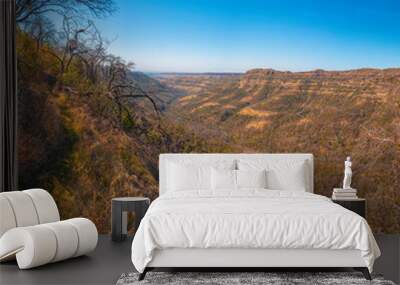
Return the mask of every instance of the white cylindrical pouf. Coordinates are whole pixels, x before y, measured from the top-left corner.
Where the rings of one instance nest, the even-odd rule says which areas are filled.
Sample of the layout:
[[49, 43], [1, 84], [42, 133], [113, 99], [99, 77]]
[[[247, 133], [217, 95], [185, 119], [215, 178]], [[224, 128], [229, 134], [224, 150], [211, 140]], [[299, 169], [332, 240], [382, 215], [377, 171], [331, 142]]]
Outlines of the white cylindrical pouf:
[[62, 222], [57, 222], [40, 225], [46, 227], [52, 230], [56, 236], [57, 244], [57, 248], [56, 253], [54, 257], [51, 262], [55, 262], [73, 257], [78, 249], [78, 234], [74, 227], [70, 223]]
[[35, 226], [16, 228], [10, 230], [3, 235], [1, 239], [1, 246], [0, 251], [5, 254], [12, 255], [16, 254], [17, 263], [20, 269], [26, 269], [42, 265], [51, 262], [56, 254], [57, 244], [55, 233], [51, 229], [38, 225]]
[[30, 189], [22, 191], [22, 192], [28, 195], [32, 200], [36, 210], [40, 224], [55, 222], [60, 220], [60, 217], [57, 206], [53, 198], [50, 193], [42, 189]]
[[4, 192], [0, 194], [7, 199], [11, 206], [13, 210], [15, 216], [16, 226], [18, 227], [22, 227], [35, 225], [39, 224], [37, 212], [32, 200], [29, 195], [21, 191], [13, 191], [9, 192]]
[[6, 232], [11, 229], [16, 227], [16, 222], [13, 210], [10, 203], [7, 198], [2, 196], [0, 192], [0, 238]]
[[75, 254], [74, 257], [85, 254], [92, 251], [96, 248], [98, 239], [98, 234], [97, 229], [93, 222], [85, 218], [72, 218], [74, 219], [69, 219], [62, 222], [70, 223], [77, 230], [79, 242], [78, 243], [78, 249]]

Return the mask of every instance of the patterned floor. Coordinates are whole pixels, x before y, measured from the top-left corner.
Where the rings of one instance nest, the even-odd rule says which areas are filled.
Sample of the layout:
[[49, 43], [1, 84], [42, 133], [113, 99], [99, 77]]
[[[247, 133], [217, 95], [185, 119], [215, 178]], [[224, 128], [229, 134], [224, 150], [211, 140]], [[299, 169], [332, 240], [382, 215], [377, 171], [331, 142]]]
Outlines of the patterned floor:
[[133, 273], [123, 274], [117, 282], [117, 285], [132, 285], [141, 284], [139, 285], [154, 284], [161, 285], [165, 284], [178, 285], [189, 284], [238, 285], [254, 284], [281, 285], [316, 284], [339, 285], [353, 284], [384, 285], [394, 285], [393, 281], [384, 280], [382, 276], [378, 275], [373, 275], [373, 281], [366, 280], [361, 273], [357, 272], [275, 272], [186, 272], [148, 272], [144, 280], [138, 282], [138, 273]]

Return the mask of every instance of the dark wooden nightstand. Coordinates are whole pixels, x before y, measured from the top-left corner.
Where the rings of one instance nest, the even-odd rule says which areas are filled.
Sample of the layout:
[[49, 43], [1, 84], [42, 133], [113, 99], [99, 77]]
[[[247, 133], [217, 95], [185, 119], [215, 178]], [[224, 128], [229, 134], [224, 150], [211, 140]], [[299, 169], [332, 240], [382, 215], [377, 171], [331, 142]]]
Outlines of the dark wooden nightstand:
[[357, 199], [345, 200], [340, 200], [332, 199], [333, 202], [342, 206], [343, 207], [356, 213], [364, 218], [366, 218], [366, 199], [360, 198], [355, 198]]
[[117, 198], [112, 198], [112, 241], [122, 241], [126, 239], [127, 235], [127, 212], [135, 212], [135, 223], [136, 231], [139, 226], [140, 222], [144, 216], [150, 204], [150, 199], [142, 197], [121, 197]]

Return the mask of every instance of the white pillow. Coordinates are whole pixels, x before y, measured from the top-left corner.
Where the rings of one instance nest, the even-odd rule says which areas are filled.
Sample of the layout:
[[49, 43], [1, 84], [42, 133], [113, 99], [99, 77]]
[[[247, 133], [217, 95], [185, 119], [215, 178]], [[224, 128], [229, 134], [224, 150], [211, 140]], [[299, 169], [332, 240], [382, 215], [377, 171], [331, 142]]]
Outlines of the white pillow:
[[253, 160], [240, 159], [238, 162], [238, 170], [258, 170], [267, 169], [267, 188], [274, 190], [303, 191], [305, 192], [309, 185], [307, 168], [306, 161], [302, 160], [274, 160], [252, 159]]
[[237, 177], [237, 186], [239, 189], [242, 188], [267, 188], [267, 172], [264, 168], [263, 170], [238, 170], [236, 171]]
[[173, 191], [178, 191], [201, 190], [211, 190], [211, 167], [205, 166], [193, 166], [195, 165], [188, 166], [169, 162], [167, 166], [168, 168], [168, 173], [167, 184], [168, 190]]
[[236, 189], [236, 170], [226, 169], [220, 169], [212, 168], [212, 189], [215, 190], [227, 190], [231, 191]]
[[178, 158], [168, 159], [167, 164], [172, 163], [182, 165], [186, 167], [198, 166], [198, 167], [202, 166], [206, 166], [211, 167], [218, 169], [237, 169], [236, 164], [236, 160], [232, 159], [218, 159], [212, 160], [206, 157], [200, 158], [199, 156], [191, 158], [190, 157], [186, 157]]

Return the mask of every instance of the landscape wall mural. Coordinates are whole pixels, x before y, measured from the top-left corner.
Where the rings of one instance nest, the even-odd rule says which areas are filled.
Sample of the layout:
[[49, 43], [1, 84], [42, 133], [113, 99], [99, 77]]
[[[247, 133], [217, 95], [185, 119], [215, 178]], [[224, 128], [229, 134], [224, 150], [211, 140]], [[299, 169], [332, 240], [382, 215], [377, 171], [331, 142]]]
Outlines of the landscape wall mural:
[[[400, 23], [400, 7], [393, 1], [373, 4], [369, 1], [354, 2], [354, 6], [341, 1], [330, 3], [333, 7], [311, 1], [204, 1], [17, 0], [18, 108], [19, 189], [41, 187], [50, 191], [55, 198], [63, 218], [82, 216], [91, 218], [103, 234], [110, 231], [111, 198], [117, 196], [145, 196], [155, 199], [158, 194], [158, 154], [168, 152], [288, 153], [292, 152], [313, 153], [315, 157], [315, 193], [330, 196], [333, 188], [342, 185], [344, 157], [351, 155], [353, 159], [353, 185], [360, 196], [368, 199], [368, 221], [375, 232], [400, 233], [400, 67], [400, 35], [397, 28]], [[373, 15], [376, 22], [373, 27], [366, 25]]]

